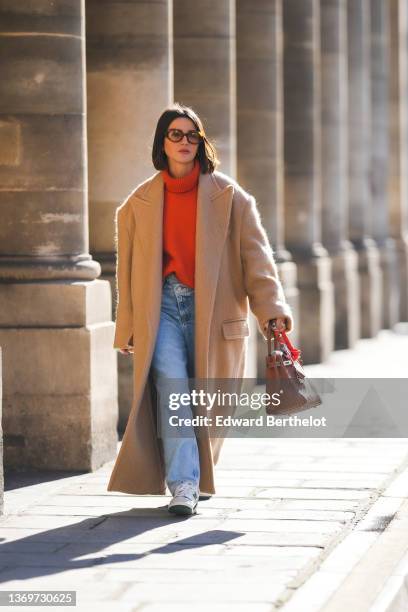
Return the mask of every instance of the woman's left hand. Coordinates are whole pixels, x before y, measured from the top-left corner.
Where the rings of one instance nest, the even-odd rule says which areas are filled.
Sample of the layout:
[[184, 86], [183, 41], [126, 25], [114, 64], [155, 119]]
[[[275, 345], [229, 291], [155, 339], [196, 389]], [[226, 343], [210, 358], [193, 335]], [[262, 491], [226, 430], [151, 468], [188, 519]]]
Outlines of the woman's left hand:
[[[276, 323], [276, 327], [278, 331], [282, 331], [286, 330], [286, 319], [285, 317], [282, 317], [274, 319]], [[264, 326], [265, 331], [267, 331], [269, 321], [267, 321]]]

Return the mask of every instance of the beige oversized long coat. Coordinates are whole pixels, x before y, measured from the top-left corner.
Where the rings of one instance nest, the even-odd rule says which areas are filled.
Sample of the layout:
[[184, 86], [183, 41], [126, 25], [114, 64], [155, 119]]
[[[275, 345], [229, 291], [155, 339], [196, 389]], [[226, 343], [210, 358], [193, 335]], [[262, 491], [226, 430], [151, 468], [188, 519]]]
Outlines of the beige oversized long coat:
[[[264, 323], [270, 318], [287, 317], [288, 329], [293, 327], [292, 313], [285, 299], [270, 245], [254, 198], [229, 176], [217, 171], [211, 174], [199, 174], [196, 231], [195, 291], [195, 375], [197, 379], [242, 378], [244, 372], [247, 338], [249, 334], [248, 315], [250, 306], [264, 335]], [[157, 172], [138, 186], [117, 209], [116, 224], [118, 298], [114, 348], [124, 347], [133, 335], [134, 350], [133, 357], [134, 387], [132, 406], [121, 446], [107, 487], [108, 491], [120, 491], [133, 494], [166, 494], [161, 441], [156, 432], [155, 391], [149, 373], [160, 317], [162, 282], [162, 228], [164, 185], [161, 172]], [[200, 492], [215, 493], [214, 467], [218, 460], [223, 440], [210, 426], [205, 426], [197, 437], [200, 461]]]

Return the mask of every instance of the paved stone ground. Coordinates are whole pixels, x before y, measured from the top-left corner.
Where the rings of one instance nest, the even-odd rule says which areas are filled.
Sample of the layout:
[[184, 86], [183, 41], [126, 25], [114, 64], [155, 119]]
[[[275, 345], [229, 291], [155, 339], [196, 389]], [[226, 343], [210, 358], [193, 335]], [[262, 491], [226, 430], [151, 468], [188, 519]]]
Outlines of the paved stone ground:
[[[213, 611], [271, 612], [278, 609], [293, 612], [318, 612], [343, 581], [351, 594], [356, 584], [346, 585], [350, 570], [378, 540], [379, 536], [408, 494], [408, 448], [406, 439], [235, 439], [226, 440], [216, 472], [217, 495], [199, 503], [197, 516], [189, 518], [170, 516], [165, 508], [170, 496], [134, 496], [105, 491], [112, 463], [91, 474], [9, 475], [5, 502], [5, 516], [0, 519], [0, 590], [71, 589], [77, 592], [77, 610], [139, 610], [145, 612], [202, 612], [210, 603]], [[336, 354], [336, 368], [329, 362], [327, 376], [340, 375], [358, 351], [363, 351], [366, 360], [378, 361], [376, 347], [392, 346], [392, 356], [401, 358], [408, 345], [408, 336], [386, 333], [378, 340], [363, 341], [354, 351], [343, 351], [345, 363]], [[321, 366], [310, 366], [310, 375], [326, 376]], [[401, 526], [398, 539], [401, 555], [404, 549]], [[345, 609], [345, 599], [340, 607], [332, 606], [329, 611]], [[381, 559], [381, 547], [374, 558]]]

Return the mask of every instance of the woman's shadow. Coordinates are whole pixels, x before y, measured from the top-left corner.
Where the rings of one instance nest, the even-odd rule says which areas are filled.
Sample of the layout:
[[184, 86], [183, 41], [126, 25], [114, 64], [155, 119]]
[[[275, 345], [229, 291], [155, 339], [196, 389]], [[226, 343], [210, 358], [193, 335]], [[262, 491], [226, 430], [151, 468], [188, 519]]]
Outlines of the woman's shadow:
[[[7, 519], [17, 514], [10, 514], [0, 517], [0, 531], [4, 537], [0, 537], [0, 582], [15, 580], [24, 580], [58, 574], [73, 569], [93, 567], [138, 560], [152, 555], [163, 554], [177, 554], [180, 550], [204, 548], [226, 543], [241, 536], [242, 532], [213, 529], [200, 531], [199, 525], [201, 520], [200, 509], [194, 517], [194, 524], [200, 532], [186, 537], [180, 537], [183, 526], [192, 517], [170, 515], [166, 504], [158, 507], [134, 508], [124, 511], [93, 516], [67, 526], [43, 530], [24, 537], [7, 541]], [[103, 553], [104, 549], [122, 543], [128, 548], [133, 543], [137, 549], [143, 544], [144, 552]], [[143, 537], [136, 541], [133, 539], [150, 532], [152, 539]], [[99, 552], [103, 554], [83, 559], [77, 558]], [[160, 528], [175, 527], [160, 535]], [[44, 479], [44, 475], [36, 474], [37, 482]], [[154, 542], [165, 539], [166, 543]], [[133, 498], [129, 496], [129, 507]], [[68, 508], [66, 515], [71, 515]], [[47, 515], [41, 514], [42, 519]], [[29, 517], [29, 513], [22, 516]]]

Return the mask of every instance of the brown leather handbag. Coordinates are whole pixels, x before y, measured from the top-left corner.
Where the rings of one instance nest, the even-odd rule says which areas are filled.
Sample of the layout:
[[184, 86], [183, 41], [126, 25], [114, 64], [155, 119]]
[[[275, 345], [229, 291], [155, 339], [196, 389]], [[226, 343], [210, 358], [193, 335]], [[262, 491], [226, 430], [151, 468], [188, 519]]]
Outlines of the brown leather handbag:
[[320, 405], [323, 402], [311, 383], [306, 377], [301, 358], [301, 351], [292, 345], [285, 332], [277, 330], [275, 320], [270, 320], [267, 329], [267, 335], [268, 353], [266, 357], [266, 392], [270, 397], [270, 403], [265, 406], [266, 414], [279, 415], [288, 415]]

